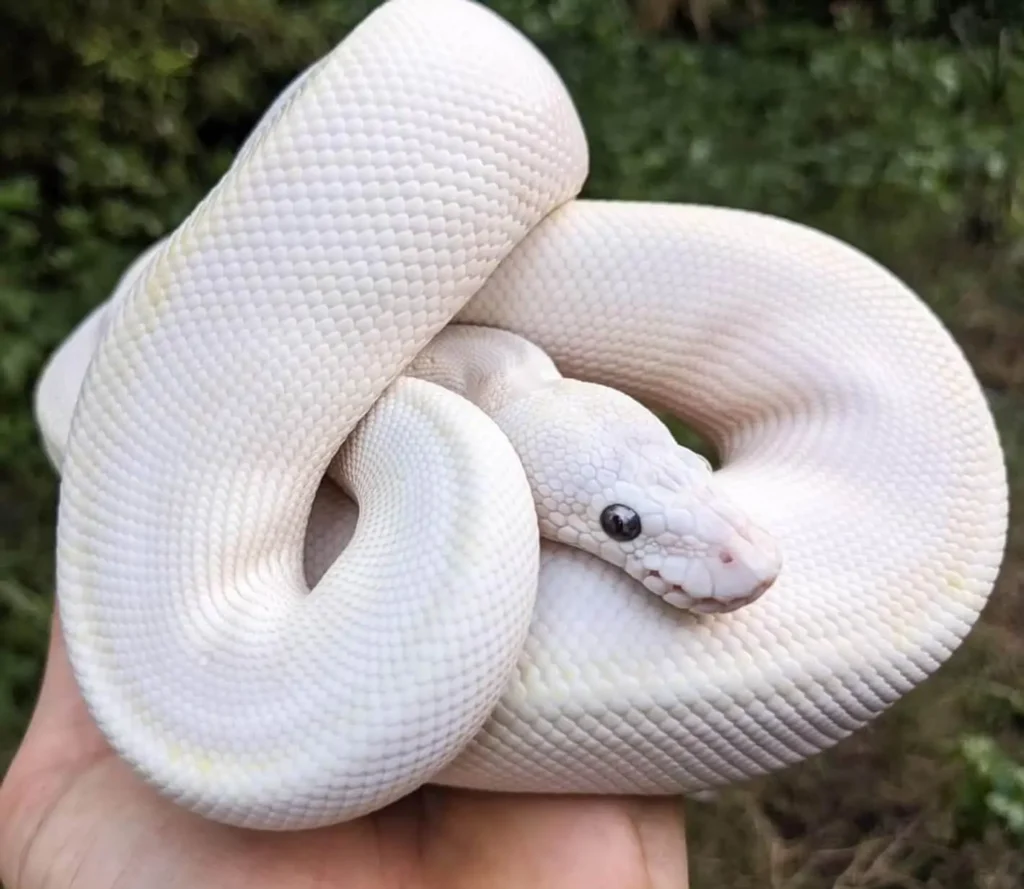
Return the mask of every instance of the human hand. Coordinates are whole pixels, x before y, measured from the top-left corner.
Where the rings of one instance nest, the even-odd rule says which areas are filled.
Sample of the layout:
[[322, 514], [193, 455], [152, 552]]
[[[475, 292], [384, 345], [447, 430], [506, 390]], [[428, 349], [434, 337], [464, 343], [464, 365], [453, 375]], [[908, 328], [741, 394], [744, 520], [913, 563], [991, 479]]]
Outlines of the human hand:
[[684, 889], [687, 885], [686, 844], [681, 810], [675, 801], [602, 799], [492, 795], [428, 787], [373, 815], [335, 827], [295, 833], [266, 833], [240, 830], [206, 821], [160, 798], [116, 757], [89, 716], [74, 680], [55, 617], [44, 682], [28, 732], [0, 788], [0, 882], [8, 889], [195, 889], [332, 889], [391, 889], [460, 889], [464, 887], [551, 889]]

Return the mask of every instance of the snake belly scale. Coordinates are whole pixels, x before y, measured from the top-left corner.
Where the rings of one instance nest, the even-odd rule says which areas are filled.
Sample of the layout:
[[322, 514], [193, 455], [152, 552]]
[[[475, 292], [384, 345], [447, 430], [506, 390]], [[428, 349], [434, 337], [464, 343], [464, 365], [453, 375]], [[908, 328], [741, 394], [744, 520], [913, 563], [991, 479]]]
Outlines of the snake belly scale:
[[[580, 200], [588, 154], [582, 125], [559, 77], [531, 44], [495, 14], [464, 0], [389, 0], [274, 104], [227, 174], [175, 233], [139, 260], [110, 303], [84, 321], [54, 355], [38, 385], [36, 409], [44, 443], [62, 475], [56, 589], [73, 668], [90, 710], [116, 750], [166, 796], [215, 820], [275, 830], [312, 827], [358, 817], [427, 782], [501, 791], [676, 794], [718, 787], [805, 759], [858, 729], [938, 667], [958, 645], [983, 608], [1001, 562], [1007, 519], [1006, 476], [997, 434], [981, 390], [956, 344], [920, 300], [886, 270], [836, 239], [780, 219], [720, 208]], [[539, 540], [529, 483], [510, 443], [490, 419], [462, 397], [402, 373], [445, 326], [462, 323], [510, 330], [542, 348], [565, 375], [615, 388], [687, 419], [720, 450], [719, 488], [779, 540], [786, 558], [778, 580], [756, 601], [727, 615], [684, 614], [616, 567], [574, 548]], [[333, 464], [345, 485], [324, 479]]]

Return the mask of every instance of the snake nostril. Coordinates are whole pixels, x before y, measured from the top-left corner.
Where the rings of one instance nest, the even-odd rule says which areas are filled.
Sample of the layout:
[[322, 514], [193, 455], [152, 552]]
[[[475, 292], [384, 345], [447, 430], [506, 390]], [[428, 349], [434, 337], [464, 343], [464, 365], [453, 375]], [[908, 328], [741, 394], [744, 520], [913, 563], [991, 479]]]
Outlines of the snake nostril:
[[718, 555], [718, 557], [721, 563], [726, 565], [731, 564], [734, 560], [734, 556], [729, 552], [725, 550], [721, 550]]

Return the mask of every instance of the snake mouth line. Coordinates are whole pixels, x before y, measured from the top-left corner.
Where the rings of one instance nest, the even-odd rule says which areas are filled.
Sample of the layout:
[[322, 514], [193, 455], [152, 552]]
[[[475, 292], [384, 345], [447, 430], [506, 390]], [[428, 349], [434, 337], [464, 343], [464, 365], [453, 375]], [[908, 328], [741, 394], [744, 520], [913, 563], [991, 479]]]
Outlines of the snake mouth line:
[[[701, 614], [722, 614], [732, 612], [749, 604], [761, 596], [772, 584], [772, 579], [761, 583], [745, 596], [724, 599], [713, 597], [694, 597], [683, 585], [667, 582], [658, 570], [654, 569], [645, 572], [642, 582], [645, 587], [674, 607]], [[653, 586], [648, 584], [649, 579], [656, 582]]]

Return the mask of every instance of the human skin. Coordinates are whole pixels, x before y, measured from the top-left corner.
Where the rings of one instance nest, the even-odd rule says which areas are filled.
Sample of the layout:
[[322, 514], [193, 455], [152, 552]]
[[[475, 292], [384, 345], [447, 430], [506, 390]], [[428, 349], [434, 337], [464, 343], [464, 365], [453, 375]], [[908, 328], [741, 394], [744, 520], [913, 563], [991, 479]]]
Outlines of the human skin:
[[240, 830], [208, 822], [160, 798], [115, 756], [90, 717], [73, 678], [55, 616], [43, 685], [30, 726], [0, 789], [0, 882], [7, 889], [258, 889], [478, 889], [685, 889], [688, 883], [683, 813], [677, 801], [492, 795], [428, 787], [382, 811], [347, 824], [305, 832], [267, 833]]

